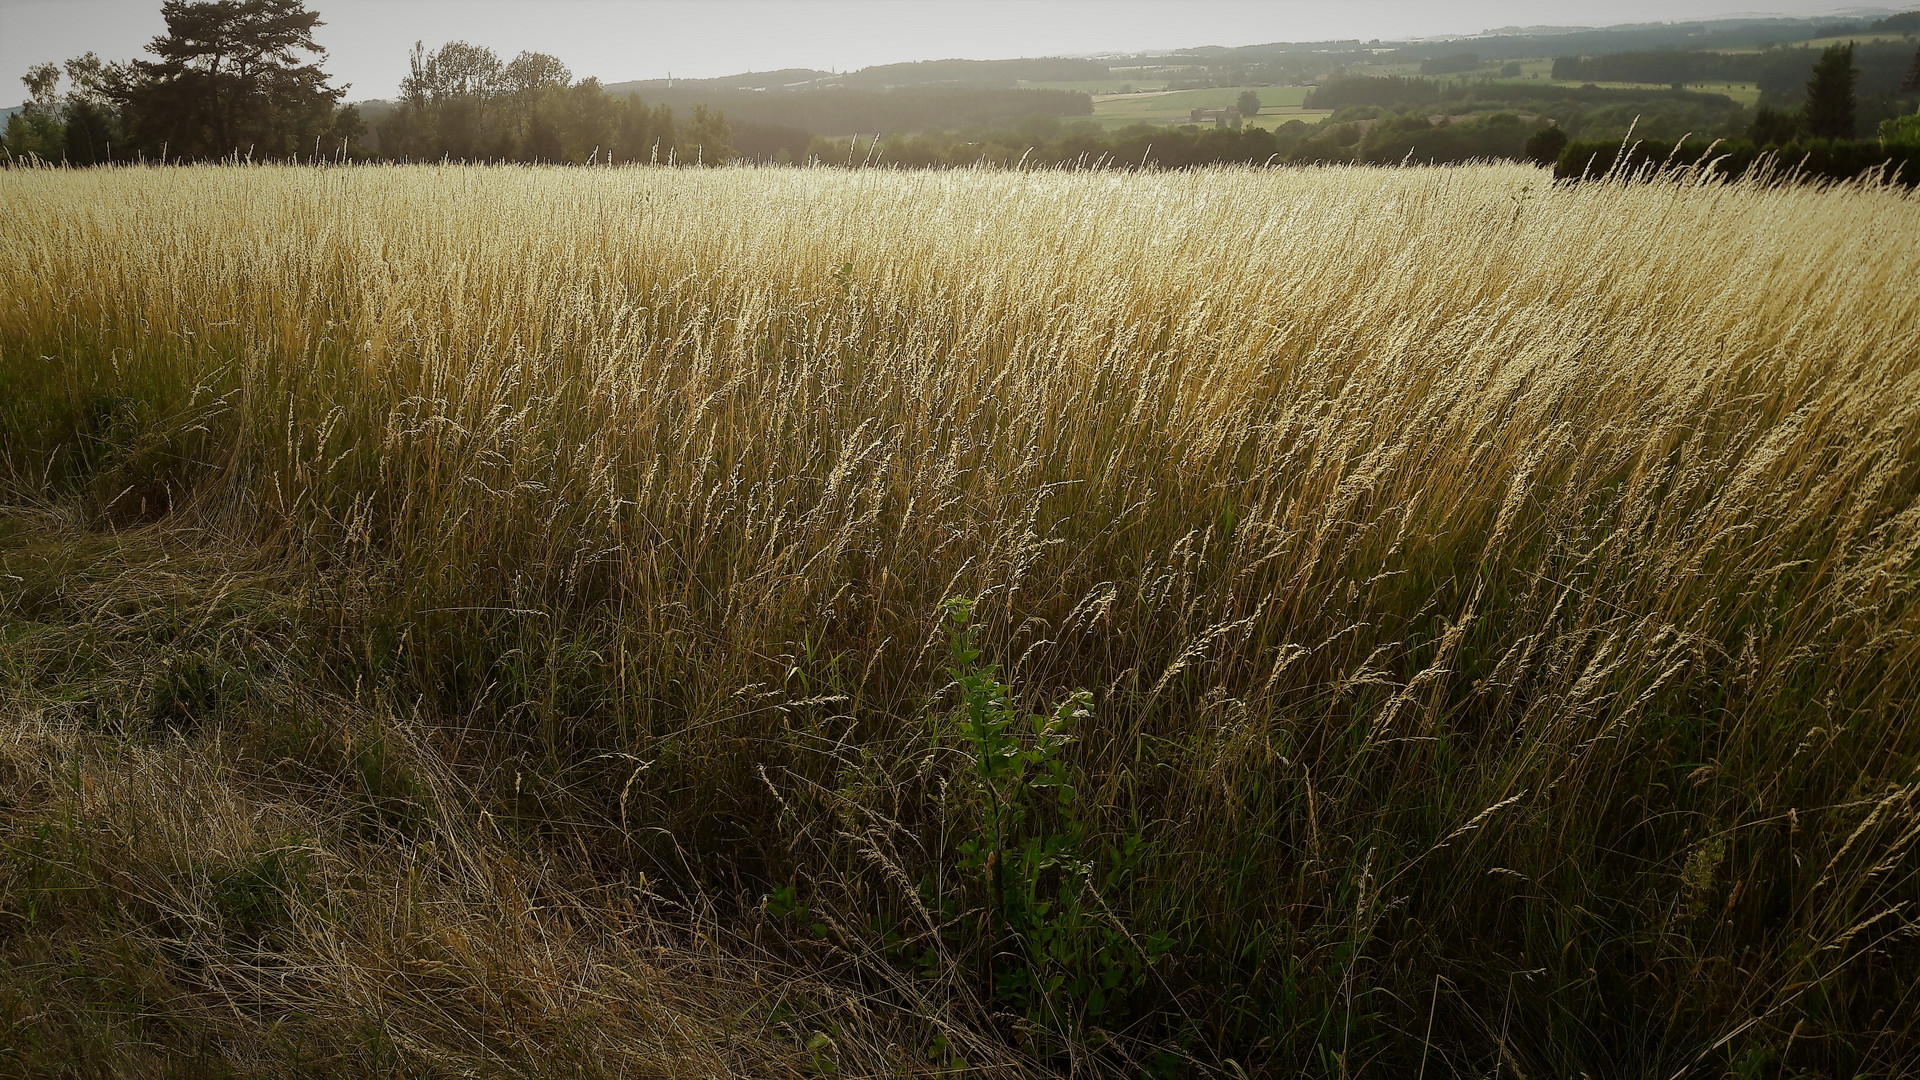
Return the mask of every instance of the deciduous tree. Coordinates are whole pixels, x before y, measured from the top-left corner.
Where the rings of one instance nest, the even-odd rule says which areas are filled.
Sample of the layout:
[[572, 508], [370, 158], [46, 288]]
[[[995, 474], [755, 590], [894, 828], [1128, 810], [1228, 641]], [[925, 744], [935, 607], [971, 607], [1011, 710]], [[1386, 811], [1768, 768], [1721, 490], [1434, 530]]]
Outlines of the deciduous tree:
[[17, 158], [38, 158], [54, 163], [65, 159], [65, 130], [61, 115], [58, 87], [61, 76], [59, 64], [47, 62], [31, 66], [21, 81], [28, 89], [29, 99], [24, 108], [7, 118], [4, 143], [7, 154]]
[[724, 115], [703, 105], [694, 105], [687, 124], [680, 134], [678, 153], [680, 162], [713, 165], [724, 164], [733, 157], [731, 126]]
[[104, 63], [93, 51], [65, 62], [64, 71], [72, 89], [61, 94], [62, 66], [50, 62], [34, 65], [22, 79], [31, 97], [23, 111], [8, 119], [5, 142], [7, 150], [16, 156], [34, 155], [49, 161], [61, 161], [75, 165], [90, 165], [113, 159], [117, 144], [120, 158], [131, 156], [121, 132], [116, 96], [131, 78], [128, 65]]
[[386, 152], [419, 158], [479, 159], [509, 155], [511, 147], [501, 132], [497, 112], [503, 85], [504, 66], [492, 49], [454, 40], [431, 52], [416, 41], [410, 60], [410, 73], [401, 83], [401, 104], [382, 141]]

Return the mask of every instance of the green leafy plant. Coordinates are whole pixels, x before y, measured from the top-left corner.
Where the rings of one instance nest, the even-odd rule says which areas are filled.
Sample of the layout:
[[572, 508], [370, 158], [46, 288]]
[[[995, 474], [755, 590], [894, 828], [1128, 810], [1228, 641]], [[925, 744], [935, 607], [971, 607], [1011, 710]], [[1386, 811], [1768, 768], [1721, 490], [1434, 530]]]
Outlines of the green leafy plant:
[[1878, 136], [1881, 143], [1886, 145], [1909, 146], [1920, 145], [1920, 113], [1899, 116], [1883, 121], [1878, 128]]
[[986, 972], [993, 997], [1041, 1025], [1076, 1028], [1105, 1019], [1145, 985], [1151, 964], [1170, 947], [1166, 934], [1136, 941], [1105, 898], [1123, 891], [1142, 859], [1143, 836], [1137, 833], [1117, 843], [1091, 836], [1065, 752], [1074, 740], [1072, 729], [1090, 718], [1091, 694], [1076, 690], [1050, 714], [1026, 713], [974, 640], [969, 601], [954, 598], [941, 605], [949, 636], [950, 675], [960, 691], [960, 707], [943, 719], [942, 742], [964, 749], [971, 768], [952, 785], [971, 835], [956, 845], [952, 871], [986, 904], [972, 919], [977, 935], [991, 947]]

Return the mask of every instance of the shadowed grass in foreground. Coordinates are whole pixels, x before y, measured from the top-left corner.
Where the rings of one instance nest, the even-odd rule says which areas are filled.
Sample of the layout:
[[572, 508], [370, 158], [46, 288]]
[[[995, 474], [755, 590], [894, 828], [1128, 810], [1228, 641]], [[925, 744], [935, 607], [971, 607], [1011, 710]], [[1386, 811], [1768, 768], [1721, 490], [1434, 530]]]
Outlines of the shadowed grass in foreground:
[[[852, 994], [760, 953], [747, 963], [743, 943], [638, 881], [608, 881], [531, 843], [541, 802], [530, 798], [522, 820], [484, 811], [451, 734], [374, 692], [340, 693], [324, 685], [331, 658], [304, 650], [308, 618], [325, 617], [286, 576], [247, 566], [248, 553], [156, 535], [93, 536], [52, 515], [8, 514], [0, 564], [35, 606], [8, 608], [5, 679], [10, 711], [0, 747], [0, 971], [0, 1060], [21, 1075], [450, 1075], [805, 1076], [834, 1060], [858, 1073], [889, 1072], [889, 1026]], [[823, 1031], [860, 1033], [830, 1058], [806, 1043]], [[595, 842], [595, 830], [574, 823], [570, 842]]]
[[0, 237], [0, 474], [6, 486], [4, 947], [20, 955], [3, 989], [14, 1054], [155, 1055], [214, 1071], [619, 1072], [623, 1058], [667, 1073], [1087, 1068], [1233, 1074], [1894, 1075], [1920, 1064], [1915, 927], [1920, 587], [1920, 204], [1894, 190], [1608, 183], [1558, 188], [1529, 168], [1081, 173], [243, 168], [0, 173], [14, 227]]

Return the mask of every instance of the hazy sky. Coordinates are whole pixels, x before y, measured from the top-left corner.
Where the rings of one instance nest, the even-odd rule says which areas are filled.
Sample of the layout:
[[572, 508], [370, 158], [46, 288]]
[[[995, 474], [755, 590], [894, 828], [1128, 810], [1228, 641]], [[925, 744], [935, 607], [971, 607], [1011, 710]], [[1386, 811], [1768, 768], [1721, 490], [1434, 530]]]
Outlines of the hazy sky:
[[[455, 38], [488, 46], [506, 58], [526, 48], [556, 55], [577, 74], [611, 82], [668, 75], [706, 77], [787, 67], [850, 69], [877, 63], [955, 57], [980, 59], [1352, 38], [1363, 39], [1468, 34], [1514, 25], [1606, 25], [1755, 12], [1804, 15], [1859, 9], [1857, 5], [1802, 0], [1643, 0], [1582, 0], [1554, 3], [1511, 0], [808, 0], [309, 0], [327, 23], [316, 36], [331, 52], [325, 70], [350, 85], [349, 100], [391, 96], [406, 70], [406, 53], [417, 38], [432, 48]], [[19, 79], [32, 63], [94, 51], [109, 60], [132, 59], [163, 26], [159, 0], [0, 0], [0, 103], [25, 97]]]

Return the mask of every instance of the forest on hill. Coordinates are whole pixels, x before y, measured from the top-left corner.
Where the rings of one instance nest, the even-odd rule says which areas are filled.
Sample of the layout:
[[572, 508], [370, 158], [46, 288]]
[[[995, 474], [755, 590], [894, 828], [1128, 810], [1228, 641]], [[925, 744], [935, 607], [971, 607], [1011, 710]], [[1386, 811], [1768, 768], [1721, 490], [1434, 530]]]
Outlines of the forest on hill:
[[[467, 42], [415, 43], [397, 99], [350, 103], [330, 84], [311, 34], [320, 17], [297, 0], [260, 0], [240, 7], [187, 3], [145, 60], [105, 61], [93, 54], [36, 66], [26, 79], [30, 100], [7, 117], [3, 149], [9, 160], [85, 165], [115, 160], [413, 160], [800, 164], [1189, 166], [1210, 163], [1555, 160], [1544, 148], [1558, 140], [1721, 138], [1779, 147], [1815, 137], [1906, 145], [1920, 94], [1904, 82], [1920, 40], [1912, 15], [1869, 21], [1741, 19], [1569, 32], [1524, 31], [1423, 43], [1328, 42], [1182, 51], [1100, 59], [937, 60], [835, 72], [799, 68], [710, 79], [605, 83], [573, 73], [561, 58], [527, 51], [508, 58]], [[1803, 42], [1853, 34], [1866, 39], [1851, 46], [1851, 127], [1817, 133], [1800, 123], [1812, 71], [1832, 48]], [[1116, 109], [1138, 95], [1220, 87], [1251, 96], [1252, 112], [1215, 108], [1196, 124], [1179, 115], [1129, 121]], [[255, 58], [215, 75], [208, 63], [227, 54]], [[1297, 110], [1261, 105], [1307, 86]]]

